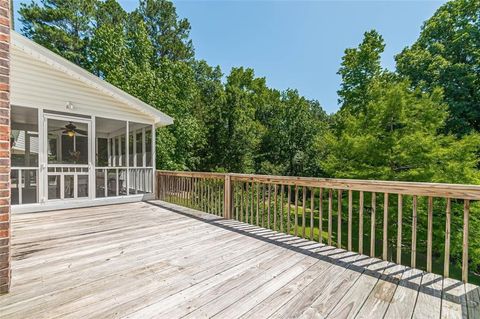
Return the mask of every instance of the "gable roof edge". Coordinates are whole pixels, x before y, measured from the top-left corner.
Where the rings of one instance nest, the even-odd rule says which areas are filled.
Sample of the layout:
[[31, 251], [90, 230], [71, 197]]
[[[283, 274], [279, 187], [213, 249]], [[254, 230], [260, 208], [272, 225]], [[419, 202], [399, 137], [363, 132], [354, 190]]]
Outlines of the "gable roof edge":
[[158, 110], [148, 104], [105, 81], [46, 48], [25, 37], [14, 31], [11, 31], [12, 45], [18, 48], [24, 52], [46, 63], [56, 69], [63, 72], [72, 77], [110, 96], [116, 100], [129, 106], [149, 116], [154, 118], [156, 126], [164, 126], [173, 124], [173, 118]]

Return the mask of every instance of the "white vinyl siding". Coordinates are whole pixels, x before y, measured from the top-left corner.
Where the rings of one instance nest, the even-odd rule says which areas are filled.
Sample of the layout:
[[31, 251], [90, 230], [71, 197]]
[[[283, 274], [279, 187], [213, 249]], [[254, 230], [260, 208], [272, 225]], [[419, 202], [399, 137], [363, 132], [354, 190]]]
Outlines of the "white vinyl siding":
[[79, 114], [103, 116], [109, 118], [114, 118], [129, 119], [141, 122], [152, 123], [152, 118], [127, 105], [121, 103], [110, 96], [92, 87], [88, 86], [81, 81], [53, 68], [46, 63], [33, 58], [24, 52], [12, 45], [11, 54], [11, 104], [22, 106], [48, 109], [65, 112], [69, 112], [66, 108], [66, 103], [71, 102], [75, 108], [70, 112]]

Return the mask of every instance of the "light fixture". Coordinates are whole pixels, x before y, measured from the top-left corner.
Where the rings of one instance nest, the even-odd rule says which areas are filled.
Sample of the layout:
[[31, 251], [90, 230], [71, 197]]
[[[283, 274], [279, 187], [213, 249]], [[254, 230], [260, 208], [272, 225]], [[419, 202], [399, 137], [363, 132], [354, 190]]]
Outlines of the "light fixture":
[[69, 110], [73, 110], [74, 108], [74, 106], [72, 102], [70, 101], [68, 101], [66, 105], [66, 109]]
[[71, 130], [68, 130], [67, 133], [68, 136], [71, 137], [75, 136], [75, 131]]

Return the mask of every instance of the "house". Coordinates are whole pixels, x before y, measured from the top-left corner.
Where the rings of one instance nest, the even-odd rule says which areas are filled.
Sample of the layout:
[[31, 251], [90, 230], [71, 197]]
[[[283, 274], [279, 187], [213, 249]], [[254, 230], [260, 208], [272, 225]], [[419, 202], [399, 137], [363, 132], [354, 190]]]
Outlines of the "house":
[[7, 252], [0, 261], [0, 287], [4, 287], [8, 279], [8, 241], [10, 234], [9, 213], [36, 212], [61, 208], [80, 207], [145, 200], [154, 197], [155, 147], [155, 128], [173, 124], [173, 119], [160, 111], [99, 78], [58, 55], [9, 29], [8, 1], [1, 1], [0, 21], [1, 117], [2, 130], [1, 169], [2, 210], [0, 214], [0, 247], [6, 247], [1, 253]]
[[155, 128], [173, 123], [171, 118], [149, 105], [126, 93], [30, 40], [12, 31], [11, 36], [11, 160], [11, 196], [12, 212], [27, 212], [132, 201], [151, 198], [154, 188], [153, 178], [155, 167]]

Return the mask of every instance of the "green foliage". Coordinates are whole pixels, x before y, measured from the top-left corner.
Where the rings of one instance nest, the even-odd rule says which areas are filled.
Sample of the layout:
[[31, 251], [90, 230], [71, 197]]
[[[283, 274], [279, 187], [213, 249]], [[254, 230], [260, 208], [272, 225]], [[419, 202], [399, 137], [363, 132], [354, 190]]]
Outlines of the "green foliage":
[[412, 46], [405, 49], [396, 57], [398, 73], [410, 78], [413, 86], [431, 92], [439, 86], [444, 90], [444, 99], [448, 106], [450, 112], [447, 120], [446, 131], [461, 135], [480, 130], [480, 45], [480, 0], [455, 0], [446, 3], [424, 24], [419, 38]]
[[316, 101], [310, 101], [300, 96], [296, 90], [288, 90], [280, 94], [280, 99], [277, 103], [270, 105], [262, 117], [262, 121], [266, 129], [266, 133], [260, 147], [258, 172], [270, 174], [305, 176], [321, 176], [321, 172], [316, 162], [320, 155], [315, 146], [315, 139], [321, 139], [327, 128], [327, 115]]
[[29, 4], [21, 4], [19, 11], [22, 24], [22, 31], [26, 36], [31, 38], [36, 42], [56, 53], [61, 55], [83, 67], [89, 69], [89, 62], [86, 52], [91, 36], [93, 24], [93, 20], [96, 4], [96, 0], [41, 0], [40, 5], [33, 1]]
[[346, 48], [338, 74], [342, 77], [341, 89], [337, 92], [340, 98], [339, 101], [342, 105], [342, 109], [346, 108], [352, 111], [362, 110], [368, 102], [368, 87], [371, 81], [382, 73], [380, 62], [380, 55], [383, 53], [385, 45], [382, 36], [372, 29], [371, 31], [365, 32], [363, 41], [358, 48]]
[[161, 59], [166, 58], [173, 61], [185, 61], [193, 58], [194, 54], [193, 46], [192, 42], [189, 38], [190, 24], [187, 19], [183, 19], [179, 20], [174, 6], [172, 2], [163, 0], [140, 0], [139, 7], [137, 11], [144, 20], [151, 41], [155, 50], [154, 58], [157, 62]]
[[364, 112], [345, 113], [342, 119], [344, 127], [338, 136], [330, 132], [318, 147], [324, 149], [328, 156], [319, 163], [329, 175], [341, 177], [390, 180], [445, 182], [476, 183], [480, 181], [477, 169], [478, 159], [475, 154], [479, 147], [480, 137], [477, 133], [460, 138], [438, 133], [443, 127], [448, 114], [443, 104], [440, 90], [436, 90], [432, 93], [423, 93], [418, 90], [411, 90], [407, 81], [385, 83], [381, 80], [373, 82], [369, 88], [370, 100]]

